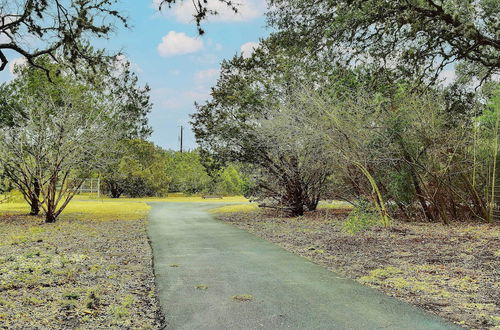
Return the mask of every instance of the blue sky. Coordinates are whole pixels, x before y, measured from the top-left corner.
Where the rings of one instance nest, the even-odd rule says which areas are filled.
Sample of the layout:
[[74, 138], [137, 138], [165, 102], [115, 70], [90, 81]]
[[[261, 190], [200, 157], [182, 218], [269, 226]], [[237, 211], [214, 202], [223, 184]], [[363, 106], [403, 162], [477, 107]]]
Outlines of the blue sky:
[[[216, 81], [221, 61], [231, 57], [245, 49], [245, 54], [251, 53], [252, 45], [269, 34], [265, 27], [265, 0], [240, 0], [240, 13], [236, 14], [221, 6], [217, 0], [209, 0], [209, 5], [220, 11], [220, 15], [211, 18], [203, 24], [206, 34], [202, 37], [198, 36], [195, 24], [192, 20], [193, 7], [190, 0], [186, 0], [172, 9], [164, 8], [162, 14], [157, 11], [155, 0], [122, 0], [119, 8], [127, 16], [132, 27], [128, 30], [118, 26], [116, 31], [109, 40], [95, 42], [96, 46], [114, 51], [122, 51], [131, 62], [142, 84], [148, 83], [152, 90], [151, 95], [154, 106], [149, 120], [154, 130], [150, 140], [163, 147], [177, 149], [179, 145], [178, 138], [181, 124], [185, 127], [185, 146], [193, 149], [196, 145], [189, 124], [189, 114], [194, 111], [194, 101], [202, 102], [209, 97], [210, 88]], [[10, 79], [12, 75], [7, 69], [0, 73], [0, 82]], [[11, 63], [17, 62], [18, 54], [6, 53]]]

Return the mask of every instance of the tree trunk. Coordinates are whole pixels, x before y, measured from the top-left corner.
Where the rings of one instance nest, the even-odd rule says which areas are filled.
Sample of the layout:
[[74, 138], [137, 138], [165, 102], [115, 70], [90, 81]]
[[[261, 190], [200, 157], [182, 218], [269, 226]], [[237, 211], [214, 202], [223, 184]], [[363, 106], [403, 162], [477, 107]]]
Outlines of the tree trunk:
[[288, 202], [291, 212], [291, 216], [302, 216], [304, 213], [304, 206], [305, 202], [304, 197], [304, 192], [302, 188], [302, 183], [298, 161], [297, 157], [294, 156], [290, 158], [291, 171], [289, 183], [287, 186], [288, 192]]
[[304, 208], [303, 201], [300, 199], [302, 198], [295, 198], [289, 206], [291, 216], [302, 216], [304, 213]]
[[309, 211], [313, 211], [316, 210], [319, 202], [319, 198], [315, 198], [317, 197], [313, 198], [306, 203], [306, 206]]
[[30, 204], [31, 208], [29, 215], [34, 216], [35, 216], [39, 215], [40, 211], [39, 203], [38, 199], [34, 200], [31, 200]]
[[120, 198], [121, 194], [121, 191], [120, 191], [116, 189], [110, 189], [110, 192], [111, 198]]
[[35, 216], [37, 216], [40, 212], [39, 198], [41, 191], [40, 185], [38, 179], [34, 179], [33, 186], [33, 192], [30, 197], [30, 201], [29, 203], [31, 207], [30, 215]]
[[55, 215], [53, 211], [47, 211], [45, 221], [47, 223], [55, 223], [57, 218]]
[[416, 194], [418, 200], [422, 208], [423, 212], [426, 217], [428, 221], [433, 222], [435, 221], [435, 218], [430, 210], [424, 197], [424, 193], [421, 187], [416, 173], [414, 169], [411, 164], [411, 158], [405, 155], [405, 160], [408, 162], [410, 175], [412, 180], [412, 183], [414, 187]]
[[111, 198], [118, 198], [122, 195], [123, 191], [123, 189], [121, 189], [119, 185], [116, 181], [110, 180], [106, 180], [105, 183], [107, 185], [109, 192]]

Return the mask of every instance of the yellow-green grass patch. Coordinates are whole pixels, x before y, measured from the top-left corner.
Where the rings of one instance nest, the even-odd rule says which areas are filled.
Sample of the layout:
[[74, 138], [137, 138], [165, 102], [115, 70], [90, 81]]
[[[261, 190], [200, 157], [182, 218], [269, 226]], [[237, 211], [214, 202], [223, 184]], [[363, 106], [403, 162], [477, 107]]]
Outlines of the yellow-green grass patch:
[[347, 202], [343, 201], [340, 201], [335, 200], [331, 201], [320, 201], [319, 205], [318, 203], [318, 208], [321, 209], [352, 209], [353, 207], [353, 205]]
[[[105, 220], [133, 220], [144, 219], [149, 212], [150, 206], [142, 202], [135, 202], [118, 200], [114, 201], [81, 201], [75, 200], [70, 203], [61, 214], [60, 219], [86, 219], [107, 221]], [[16, 215], [29, 213], [30, 209], [28, 203], [13, 202], [15, 203], [4, 203], [0, 204], [0, 215]]]
[[121, 197], [117, 199], [111, 198], [107, 196], [100, 196], [99, 198], [94, 194], [82, 194], [75, 196], [75, 200], [95, 200], [97, 199], [103, 201], [120, 201], [143, 202], [204, 202], [202, 203], [211, 202], [219, 203], [230, 202], [248, 202], [248, 199], [243, 196], [225, 196], [221, 198], [203, 198], [203, 195], [195, 196], [189, 196], [182, 193], [171, 193], [164, 197], [155, 197], [135, 198]]
[[231, 205], [224, 206], [219, 208], [211, 209], [210, 212], [213, 213], [232, 213], [249, 212], [254, 211], [259, 209], [258, 205], [253, 203], [251, 204]]

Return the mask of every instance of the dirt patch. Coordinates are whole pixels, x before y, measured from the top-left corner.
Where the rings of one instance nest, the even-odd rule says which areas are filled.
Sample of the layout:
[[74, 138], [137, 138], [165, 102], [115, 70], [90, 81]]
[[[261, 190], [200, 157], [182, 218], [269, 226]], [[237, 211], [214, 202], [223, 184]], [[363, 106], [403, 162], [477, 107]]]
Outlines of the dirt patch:
[[500, 327], [500, 226], [493, 224], [455, 224], [448, 226], [437, 224], [396, 222], [389, 228], [376, 227], [353, 236], [343, 230], [342, 222], [345, 218], [345, 212], [336, 210], [319, 210], [297, 218], [282, 218], [271, 212], [257, 211], [242, 213], [227, 213], [217, 214], [218, 218], [280, 245], [290, 251], [303, 256], [343, 276], [352, 278], [362, 283], [379, 289], [389, 295], [397, 297], [466, 327], [480, 329]]
[[42, 224], [42, 219], [25, 216], [1, 216], [0, 221], [0, 328], [80, 329], [101, 328], [130, 328], [155, 329], [161, 326], [159, 307], [155, 291], [151, 249], [148, 242], [144, 220], [116, 220], [108, 221], [62, 220], [55, 224]]

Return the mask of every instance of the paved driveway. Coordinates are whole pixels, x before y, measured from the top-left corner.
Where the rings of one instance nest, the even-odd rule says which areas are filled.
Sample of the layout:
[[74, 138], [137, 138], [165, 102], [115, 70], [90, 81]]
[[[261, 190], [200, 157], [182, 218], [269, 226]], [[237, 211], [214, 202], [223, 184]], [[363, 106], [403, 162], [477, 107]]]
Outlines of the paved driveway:
[[[149, 232], [152, 243], [160, 302], [167, 321], [167, 329], [338, 329], [452, 329], [459, 328], [437, 317], [348, 279], [343, 278], [305, 259], [233, 226], [216, 221], [207, 211], [217, 205], [213, 203], [151, 203], [152, 207], [150, 215]], [[236, 301], [231, 297], [244, 294], [253, 296], [253, 301]]]

